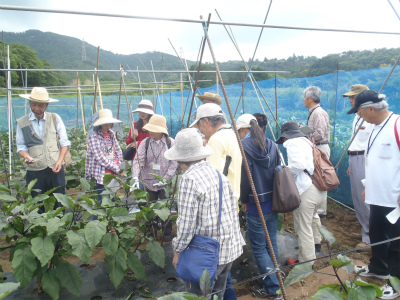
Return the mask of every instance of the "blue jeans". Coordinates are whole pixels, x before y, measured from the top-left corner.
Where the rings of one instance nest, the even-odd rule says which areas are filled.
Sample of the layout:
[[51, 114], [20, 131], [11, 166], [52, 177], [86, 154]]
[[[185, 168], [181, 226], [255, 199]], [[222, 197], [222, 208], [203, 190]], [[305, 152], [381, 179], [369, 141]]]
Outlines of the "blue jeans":
[[[101, 193], [105, 191], [105, 189], [104, 185], [96, 183], [96, 191], [98, 195], [98, 200], [101, 205], [102, 203], [102, 197]], [[92, 220], [98, 220], [98, 216], [97, 215], [93, 215], [92, 218]]]
[[232, 284], [231, 273], [232, 272], [229, 272], [226, 283], [226, 288], [223, 296], [223, 300], [236, 300], [237, 298], [237, 296]]
[[[259, 216], [255, 216], [248, 213], [246, 214], [247, 226], [247, 231], [250, 244], [256, 263], [261, 274], [268, 273], [267, 268], [274, 269], [273, 262], [270, 255], [270, 250], [268, 246], [261, 221]], [[278, 257], [277, 240], [277, 223], [278, 213], [271, 212], [264, 215], [265, 222], [269, 233], [273, 248], [276, 257]], [[267, 292], [275, 294], [280, 287], [276, 274], [269, 275], [263, 280], [264, 288]]]

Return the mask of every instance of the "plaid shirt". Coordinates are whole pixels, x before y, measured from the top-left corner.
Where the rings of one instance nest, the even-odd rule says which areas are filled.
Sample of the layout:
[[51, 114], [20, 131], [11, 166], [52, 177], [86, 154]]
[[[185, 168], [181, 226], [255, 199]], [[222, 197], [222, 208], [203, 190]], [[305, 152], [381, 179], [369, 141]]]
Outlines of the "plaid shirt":
[[[141, 180], [144, 185], [148, 190], [152, 191], [156, 191], [164, 189], [164, 187], [154, 186], [152, 185], [160, 181], [150, 174], [151, 173], [155, 174], [164, 178], [170, 178], [174, 177], [178, 164], [176, 161], [170, 161], [164, 158], [164, 152], [168, 149], [166, 141], [166, 136], [164, 135], [158, 143], [151, 137], [144, 139], [140, 145], [139, 144], [137, 154], [132, 162], [132, 177], [138, 177], [140, 173], [139, 167], [138, 156], [140, 160], [140, 165], [142, 169], [142, 174], [143, 178]], [[160, 166], [160, 170], [153, 169], [153, 164], [156, 164]], [[150, 139], [149, 145], [146, 154], [146, 147], [147, 139]], [[171, 148], [175, 142], [171, 137]]]
[[315, 131], [306, 135], [311, 142], [314, 137], [316, 144], [324, 143], [329, 144], [330, 140], [330, 133], [329, 116], [325, 110], [323, 110], [319, 103], [318, 104], [309, 109], [309, 119], [306, 125]]
[[230, 182], [224, 175], [221, 175], [223, 184], [223, 193], [221, 217], [220, 234], [218, 237], [219, 190], [219, 181], [217, 170], [204, 160], [191, 166], [183, 175], [179, 187], [178, 202], [177, 237], [173, 239], [173, 248], [174, 252], [181, 253], [188, 245], [195, 234], [209, 236], [219, 241], [220, 245], [219, 261], [219, 265], [230, 263], [242, 254], [242, 247], [245, 243], [241, 234], [238, 216], [238, 211], [236, 202]]
[[110, 137], [115, 147], [114, 160], [107, 158], [107, 151], [105, 139], [101, 131], [97, 131], [91, 136], [87, 139], [88, 147], [86, 157], [85, 167], [85, 171], [86, 179], [90, 180], [91, 178], [95, 178], [98, 184], [103, 184], [103, 175], [105, 174], [105, 170], [108, 169], [118, 174], [120, 170], [119, 165], [116, 164], [115, 160], [121, 164], [122, 160], [122, 152], [118, 142], [113, 131], [109, 130]]

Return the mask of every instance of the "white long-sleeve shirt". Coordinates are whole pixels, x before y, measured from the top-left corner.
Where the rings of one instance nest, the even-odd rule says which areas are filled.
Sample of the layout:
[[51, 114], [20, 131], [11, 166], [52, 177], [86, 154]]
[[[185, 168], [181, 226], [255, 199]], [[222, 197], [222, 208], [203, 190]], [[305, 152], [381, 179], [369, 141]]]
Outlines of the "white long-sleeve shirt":
[[314, 170], [313, 156], [312, 149], [312, 145], [306, 138], [300, 137], [296, 138], [290, 139], [283, 143], [283, 146], [287, 149], [288, 159], [288, 166], [293, 176], [300, 195], [304, 192], [311, 186], [312, 182], [311, 178], [303, 170], [307, 170], [308, 173], [312, 175]]

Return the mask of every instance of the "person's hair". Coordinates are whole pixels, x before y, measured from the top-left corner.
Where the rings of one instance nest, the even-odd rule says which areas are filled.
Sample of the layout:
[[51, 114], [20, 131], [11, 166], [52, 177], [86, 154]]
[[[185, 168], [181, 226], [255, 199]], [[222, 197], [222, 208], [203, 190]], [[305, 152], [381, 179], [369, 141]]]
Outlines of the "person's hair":
[[265, 150], [265, 142], [266, 138], [263, 131], [262, 130], [258, 124], [256, 120], [251, 120], [250, 123], [251, 126], [250, 131], [251, 137], [255, 145], [259, 147], [264, 153]]
[[[142, 131], [142, 129], [144, 125], [143, 121], [140, 117], [136, 124], [136, 129], [139, 131], [137, 132]], [[147, 121], [149, 121], [152, 115], [150, 114], [148, 114]]]
[[320, 103], [321, 91], [321, 89], [315, 86], [308, 86], [304, 91], [305, 95], [307, 99], [312, 98], [313, 98], [314, 102], [316, 103]]
[[263, 128], [268, 124], [268, 120], [266, 115], [262, 113], [254, 113], [253, 115], [257, 120], [258, 125], [262, 128]]
[[376, 111], [380, 111], [388, 108], [389, 107], [388, 103], [384, 100], [381, 101], [376, 103], [373, 103], [359, 106], [362, 108], [373, 107]]
[[211, 126], [214, 127], [215, 127], [221, 124], [226, 124], [226, 120], [225, 116], [222, 116], [219, 115], [215, 116], [211, 116], [202, 118], [198, 121], [201, 122], [203, 125], [204, 121], [202, 121], [206, 118], [211, 122]]
[[183, 164], [187, 166], [190, 166], [199, 162], [203, 161], [205, 159], [201, 159], [199, 160], [188, 162], [178, 161], [178, 164]]

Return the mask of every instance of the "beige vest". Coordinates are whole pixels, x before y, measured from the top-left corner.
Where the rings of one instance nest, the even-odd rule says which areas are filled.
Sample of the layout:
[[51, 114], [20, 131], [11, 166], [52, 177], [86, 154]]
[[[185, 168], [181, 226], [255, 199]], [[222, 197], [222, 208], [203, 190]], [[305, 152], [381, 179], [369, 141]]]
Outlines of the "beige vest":
[[24, 116], [17, 120], [17, 122], [23, 134], [25, 143], [28, 148], [28, 152], [35, 162], [31, 164], [24, 163], [26, 170], [37, 171], [45, 169], [48, 167], [53, 169], [59, 158], [60, 152], [57, 144], [56, 127], [52, 118], [52, 113], [45, 112], [46, 116], [43, 132], [43, 140], [34, 129], [28, 115]]

